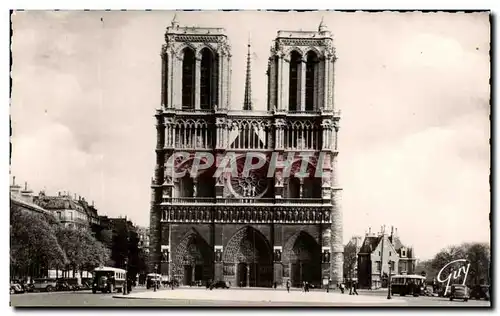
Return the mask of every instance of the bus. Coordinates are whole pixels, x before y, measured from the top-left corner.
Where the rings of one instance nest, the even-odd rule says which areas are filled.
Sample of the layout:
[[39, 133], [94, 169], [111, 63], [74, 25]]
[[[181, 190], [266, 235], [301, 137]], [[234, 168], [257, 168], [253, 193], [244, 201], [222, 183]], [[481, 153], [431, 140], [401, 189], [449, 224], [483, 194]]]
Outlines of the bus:
[[418, 275], [396, 275], [391, 277], [391, 290], [392, 294], [398, 294], [402, 296], [408, 295], [419, 296], [424, 294], [424, 285], [425, 277]]
[[162, 282], [162, 277], [160, 274], [150, 273], [149, 273], [146, 278], [146, 287], [147, 289], [154, 288], [154, 287], [156, 283], [156, 287], [158, 290]]
[[93, 274], [92, 293], [97, 293], [95, 292], [100, 291], [103, 293], [112, 293], [115, 291], [122, 292], [126, 284], [126, 270], [112, 267], [99, 267], [94, 270]]

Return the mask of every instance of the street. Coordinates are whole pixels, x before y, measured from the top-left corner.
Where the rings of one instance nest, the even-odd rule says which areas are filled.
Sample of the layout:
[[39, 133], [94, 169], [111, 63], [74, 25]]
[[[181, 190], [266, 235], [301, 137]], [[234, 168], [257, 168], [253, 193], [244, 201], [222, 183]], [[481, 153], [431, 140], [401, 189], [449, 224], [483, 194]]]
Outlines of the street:
[[[324, 302], [299, 302], [259, 301], [251, 301], [239, 299], [238, 296], [251, 294], [249, 292], [245, 294], [240, 291], [251, 291], [255, 294], [258, 289], [245, 289], [213, 290], [221, 295], [221, 300], [193, 300], [189, 294], [202, 289], [183, 288], [172, 290], [178, 295], [184, 296], [184, 299], [171, 299], [143, 298], [139, 299], [127, 298], [121, 294], [93, 294], [89, 291], [73, 292], [36, 293], [16, 294], [10, 296], [11, 307], [34, 307], [39, 306], [70, 307], [116, 307], [135, 306], [139, 307], [158, 306], [172, 307], [185, 306], [208, 306], [212, 307], [225, 306], [269, 306], [273, 307], [294, 306], [318, 306], [339, 306], [354, 307], [367, 305], [353, 302], [346, 292], [345, 298], [337, 292], [326, 294], [346, 301]], [[456, 301], [450, 302], [447, 298], [429, 297], [403, 297], [395, 296], [392, 302], [385, 299], [387, 293], [383, 291], [361, 291], [358, 300], [379, 295], [380, 303], [375, 306], [400, 307], [404, 306], [413, 307], [435, 306], [452, 307], [483, 307], [487, 308], [491, 306], [490, 302], [484, 301], [469, 300], [468, 302]], [[130, 294], [147, 294], [154, 291], [137, 288]], [[313, 291], [302, 295], [312, 296], [325, 295], [324, 291]], [[160, 289], [157, 294], [171, 294], [168, 289]], [[280, 295], [288, 295], [281, 288], [273, 291], [281, 291]], [[229, 291], [235, 300], [227, 300]], [[298, 295], [300, 290], [294, 289], [291, 294]]]

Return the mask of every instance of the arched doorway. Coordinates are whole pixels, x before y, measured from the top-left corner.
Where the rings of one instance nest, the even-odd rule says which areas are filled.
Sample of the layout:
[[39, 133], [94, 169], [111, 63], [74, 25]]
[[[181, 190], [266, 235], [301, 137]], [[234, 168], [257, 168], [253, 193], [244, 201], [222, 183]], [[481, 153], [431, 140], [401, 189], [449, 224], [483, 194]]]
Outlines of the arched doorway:
[[229, 275], [225, 275], [225, 279], [229, 280], [237, 286], [249, 287], [271, 287], [273, 279], [272, 260], [272, 251], [265, 237], [257, 230], [249, 226], [238, 230], [229, 241], [224, 252], [223, 262], [225, 266], [234, 265], [235, 274], [233, 276]]
[[291, 238], [289, 240], [285, 246], [284, 252], [285, 256], [285, 264], [288, 264], [290, 275], [290, 280], [293, 287], [301, 287], [304, 281], [317, 285], [320, 285], [321, 279], [321, 250], [319, 245], [313, 237], [304, 231], [301, 231]]
[[177, 247], [174, 259], [174, 277], [184, 285], [190, 285], [199, 282], [205, 283], [212, 278], [212, 270], [213, 254], [207, 242], [196, 231], [192, 230], [185, 235], [185, 236]]

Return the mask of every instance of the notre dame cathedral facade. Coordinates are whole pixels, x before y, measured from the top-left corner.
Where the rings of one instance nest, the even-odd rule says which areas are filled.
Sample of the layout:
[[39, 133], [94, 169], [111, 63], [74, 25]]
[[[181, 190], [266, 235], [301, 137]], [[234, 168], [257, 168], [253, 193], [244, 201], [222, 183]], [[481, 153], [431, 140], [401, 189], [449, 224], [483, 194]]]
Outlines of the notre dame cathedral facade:
[[[250, 47], [247, 64], [244, 105], [231, 104], [231, 46], [222, 28], [181, 27], [175, 18], [167, 29], [161, 52], [162, 62], [161, 108], [156, 111], [157, 142], [156, 147], [156, 164], [152, 185], [150, 217], [150, 253], [151, 269], [182, 284], [224, 280], [235, 286], [269, 287], [276, 283], [280, 286], [290, 281], [293, 286], [299, 286], [304, 280], [320, 286], [326, 278], [334, 284], [343, 278], [342, 214], [340, 200], [341, 189], [337, 182], [337, 140], [339, 112], [334, 109], [333, 97], [335, 52], [331, 33], [321, 21], [317, 31], [279, 31], [271, 47], [267, 71], [268, 81], [267, 111], [256, 111], [251, 102]], [[192, 159], [175, 159], [171, 164], [168, 159], [178, 152], [196, 153], [205, 152], [215, 156], [215, 166], [229, 153], [235, 155], [237, 171], [215, 177], [215, 167], [192, 174]], [[283, 165], [268, 175], [269, 163], [243, 176], [241, 170], [247, 152], [255, 152], [269, 156], [274, 154], [282, 162], [292, 153], [291, 176], [283, 177]], [[304, 152], [309, 153], [306, 176], [296, 177], [302, 163]], [[181, 178], [171, 176], [180, 170], [188, 171]], [[319, 167], [323, 175], [322, 179], [312, 176]], [[325, 155], [324, 163], [318, 164], [319, 155]]]

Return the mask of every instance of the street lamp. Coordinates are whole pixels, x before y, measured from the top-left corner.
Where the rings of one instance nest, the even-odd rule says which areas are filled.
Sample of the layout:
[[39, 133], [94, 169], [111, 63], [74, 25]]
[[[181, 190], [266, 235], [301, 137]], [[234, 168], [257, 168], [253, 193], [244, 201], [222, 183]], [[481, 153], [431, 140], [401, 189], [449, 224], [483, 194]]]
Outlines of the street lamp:
[[391, 299], [392, 298], [391, 295], [391, 278], [392, 266], [392, 262], [389, 262], [389, 268], [388, 285], [388, 292], [387, 299]]
[[156, 280], [157, 276], [158, 268], [158, 264], [155, 264], [155, 269], [154, 284], [154, 292], [156, 292], [157, 288], [157, 278]]
[[124, 287], [122, 291], [124, 296], [125, 295], [127, 294], [128, 286], [128, 271], [127, 267], [128, 263], [127, 259], [125, 259], [125, 280]]

